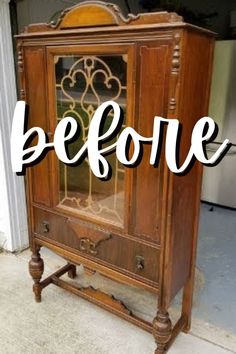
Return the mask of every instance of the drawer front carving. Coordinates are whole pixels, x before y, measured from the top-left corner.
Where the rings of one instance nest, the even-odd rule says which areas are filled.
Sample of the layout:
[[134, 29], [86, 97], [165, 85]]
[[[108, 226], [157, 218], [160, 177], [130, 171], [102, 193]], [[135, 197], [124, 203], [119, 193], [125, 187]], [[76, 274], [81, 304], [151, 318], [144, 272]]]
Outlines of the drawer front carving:
[[[95, 226], [85, 222], [68, 218], [66, 221], [68, 223], [68, 227], [72, 229], [75, 233], [77, 236], [79, 240], [79, 250], [86, 253], [93, 255], [97, 255], [98, 253], [98, 248], [99, 244], [111, 238], [111, 233], [98, 227], [96, 228]], [[86, 234], [86, 237], [81, 237], [81, 235], [83, 235]]]
[[88, 223], [65, 217], [36, 208], [34, 210], [34, 230], [37, 235], [45, 237], [49, 239], [60, 243], [74, 249], [82, 255], [106, 264], [123, 272], [127, 271], [136, 277], [153, 281], [158, 283], [159, 251], [157, 248], [146, 245], [144, 243], [135, 241], [120, 235], [112, 233]]

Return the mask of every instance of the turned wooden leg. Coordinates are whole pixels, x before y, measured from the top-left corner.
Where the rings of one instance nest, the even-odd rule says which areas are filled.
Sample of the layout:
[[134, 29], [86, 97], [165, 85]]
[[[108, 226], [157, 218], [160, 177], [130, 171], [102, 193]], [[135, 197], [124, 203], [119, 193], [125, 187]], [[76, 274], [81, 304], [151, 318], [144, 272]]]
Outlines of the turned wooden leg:
[[37, 302], [41, 302], [41, 293], [42, 289], [40, 283], [41, 278], [44, 270], [44, 263], [40, 256], [39, 250], [36, 250], [36, 251], [32, 253], [31, 259], [29, 262], [29, 272], [32, 277], [34, 281], [33, 289], [35, 296], [36, 303]]
[[76, 276], [76, 266], [71, 264], [71, 268], [68, 272], [68, 277], [72, 279], [74, 279]]
[[153, 324], [153, 333], [157, 346], [157, 350], [156, 348], [155, 354], [164, 354], [166, 350], [167, 343], [168, 343], [171, 337], [172, 331], [172, 327], [171, 320], [170, 320], [168, 312], [164, 311], [158, 311], [157, 315], [154, 319]]

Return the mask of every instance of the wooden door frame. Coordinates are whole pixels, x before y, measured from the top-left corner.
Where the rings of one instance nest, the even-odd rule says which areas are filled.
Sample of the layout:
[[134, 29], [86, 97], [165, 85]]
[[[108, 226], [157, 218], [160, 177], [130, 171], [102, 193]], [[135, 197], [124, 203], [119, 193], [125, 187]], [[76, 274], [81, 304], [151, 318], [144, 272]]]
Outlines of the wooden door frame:
[[[118, 41], [107, 45], [94, 43], [93, 45], [84, 43], [75, 45], [75, 44], [63, 47], [54, 45], [50, 45], [46, 47], [47, 57], [47, 71], [49, 79], [48, 84], [48, 114], [50, 118], [55, 116], [54, 106], [52, 103], [55, 99], [55, 94], [54, 90], [49, 88], [55, 85], [53, 67], [53, 59], [55, 55], [68, 55], [73, 52], [75, 54], [82, 55], [95, 54], [106, 54], [108, 55], [112, 53], [119, 54], [128, 54], [127, 79], [127, 101], [128, 117], [126, 124], [128, 126], [133, 126], [134, 117], [135, 109], [134, 111], [135, 104], [128, 103], [129, 102], [135, 102], [135, 93], [134, 84], [136, 76], [135, 70], [136, 66], [136, 44], [132, 42], [125, 43], [120, 43]], [[125, 205], [124, 226], [118, 226], [101, 219], [100, 222], [110, 228], [116, 230], [127, 233], [129, 233], [129, 217], [130, 213], [129, 210], [131, 206], [132, 191], [131, 189], [133, 185], [133, 172], [131, 169], [127, 169], [125, 175]], [[54, 210], [61, 210], [58, 206], [58, 197], [55, 198], [58, 182], [56, 174], [55, 173], [50, 182], [51, 184], [51, 199]], [[91, 222], [96, 222], [95, 218], [88, 216], [90, 215], [85, 216], [71, 210], [68, 214], [69, 215], [80, 217], [86, 221]], [[54, 155], [50, 162], [52, 171], [57, 170], [57, 159]], [[55, 121], [50, 120], [50, 130], [53, 136], [56, 126]]]

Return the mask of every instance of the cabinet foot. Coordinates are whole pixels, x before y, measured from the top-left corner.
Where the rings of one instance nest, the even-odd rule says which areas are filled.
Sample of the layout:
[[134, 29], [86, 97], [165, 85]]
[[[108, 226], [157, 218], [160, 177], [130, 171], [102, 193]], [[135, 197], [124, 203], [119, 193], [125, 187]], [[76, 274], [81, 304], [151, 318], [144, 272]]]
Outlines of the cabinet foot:
[[71, 267], [69, 271], [68, 272], [68, 277], [72, 279], [74, 279], [75, 278], [77, 274], [76, 271], [76, 266], [71, 264], [70, 265]]
[[44, 269], [44, 263], [40, 255], [39, 250], [36, 250], [36, 251], [32, 253], [31, 259], [29, 262], [29, 272], [34, 282], [33, 289], [35, 296], [35, 301], [37, 302], [41, 302], [41, 296], [42, 288], [40, 284], [40, 282]]
[[154, 319], [153, 324], [153, 333], [157, 346], [157, 350], [156, 348], [155, 354], [164, 354], [166, 351], [168, 342], [170, 341], [172, 333], [172, 327], [171, 320], [170, 320], [168, 312], [162, 311], [158, 311], [157, 315]]

